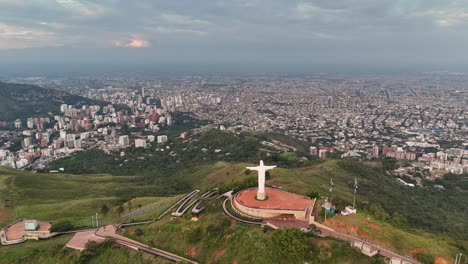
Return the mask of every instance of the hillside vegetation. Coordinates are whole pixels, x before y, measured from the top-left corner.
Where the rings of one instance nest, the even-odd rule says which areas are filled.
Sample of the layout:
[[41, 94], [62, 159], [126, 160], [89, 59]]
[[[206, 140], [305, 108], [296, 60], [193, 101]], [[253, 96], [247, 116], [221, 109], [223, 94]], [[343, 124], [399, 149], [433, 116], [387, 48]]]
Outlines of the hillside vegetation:
[[355, 263], [383, 263], [381, 259], [367, 257], [354, 249], [346, 242], [306, 235], [298, 230], [276, 230], [243, 224], [230, 220], [223, 212], [219, 202], [209, 207], [198, 221], [190, 221], [189, 217], [170, 220], [169, 216], [151, 225], [125, 229], [124, 235], [147, 244], [162, 248], [196, 260], [202, 263], [300, 263], [305, 262], [310, 263], [346, 263], [352, 259]]
[[[85, 175], [43, 174], [16, 170], [0, 167], [0, 187], [1, 191], [0, 226], [23, 217], [41, 220], [60, 221], [68, 220], [78, 227], [91, 227], [91, 216], [100, 212], [103, 205], [115, 210], [117, 206], [121, 205], [133, 197], [150, 197], [159, 196], [164, 186], [159, 187], [147, 185], [141, 178], [133, 176]], [[118, 216], [111, 211], [107, 215], [100, 216], [102, 223], [118, 221]], [[135, 202], [135, 207], [147, 205], [146, 199], [142, 198], [141, 201]]]
[[[69, 220], [77, 227], [90, 227], [91, 216], [99, 212], [102, 223], [127, 222], [135, 220], [154, 219], [184, 193], [196, 188], [204, 190], [218, 187], [224, 190], [243, 188], [256, 185], [256, 174], [245, 169], [251, 162], [247, 157], [244, 163], [219, 161], [216, 155], [208, 155], [204, 158], [193, 156], [201, 162], [180, 161], [178, 168], [167, 159], [164, 165], [160, 160], [152, 167], [155, 171], [133, 172], [111, 156], [100, 157], [117, 163], [98, 165], [91, 160], [73, 160], [86, 169], [96, 165], [92, 172], [107, 168], [113, 171], [113, 165], [134, 176], [125, 176], [121, 170], [114, 176], [107, 174], [58, 174], [36, 173], [0, 168], [0, 187], [1, 193], [0, 220], [5, 224], [22, 217], [56, 221]], [[362, 162], [354, 160], [328, 160], [324, 161], [311, 161], [298, 167], [288, 168], [282, 167], [272, 170], [266, 184], [300, 194], [318, 193], [322, 197], [329, 195], [330, 177], [334, 181], [333, 200], [339, 210], [351, 203], [354, 177], [359, 181], [357, 204], [359, 215], [350, 217], [329, 217], [326, 224], [344, 232], [374, 241], [403, 254], [407, 254], [426, 259], [433, 259], [437, 256], [449, 259], [458, 252], [467, 252], [467, 224], [463, 217], [463, 208], [468, 202], [462, 189], [451, 188], [447, 180], [447, 191], [404, 187], [391, 177], [385, 174], [379, 162]], [[235, 259], [242, 263], [249, 257], [254, 258], [256, 252], [266, 260], [271, 261], [274, 231], [232, 222], [222, 213], [219, 200], [196, 222], [190, 221], [190, 217], [172, 220], [167, 217], [151, 225], [139, 227], [140, 231], [128, 229], [127, 235], [143, 242], [194, 258], [203, 262], [214, 256], [219, 263], [227, 263], [229, 259]], [[361, 254], [355, 253], [345, 242], [293, 235], [293, 241], [305, 241], [307, 247], [290, 250], [304, 250], [304, 259], [311, 263], [345, 263], [345, 256], [355, 256], [362, 263], [374, 263], [379, 260], [363, 258]], [[232, 139], [218, 139], [211, 145], [202, 145], [209, 140], [199, 139], [193, 146], [213, 149], [231, 144], [236, 145], [240, 139], [233, 135]], [[139, 155], [150, 158], [151, 154], [143, 150]], [[97, 251], [113, 252], [113, 247], [106, 248]], [[139, 166], [152, 163], [145, 158]], [[317, 210], [317, 219], [321, 220], [323, 213]], [[102, 211], [103, 205], [109, 208], [107, 214]], [[34, 242], [10, 248], [21, 248]], [[49, 258], [61, 259], [58, 255]], [[232, 146], [223, 150], [236, 149]], [[80, 156], [74, 156], [69, 159], [75, 159]], [[290, 235], [282, 233], [276, 236]]]
[[99, 105], [103, 106], [108, 104], [107, 102], [99, 101], [71, 94], [64, 91], [43, 88], [34, 85], [20, 84], [16, 84], [0, 82], [0, 121], [11, 121], [18, 118], [23, 120], [30, 117], [46, 116], [50, 113], [54, 114], [60, 112], [60, 104], [81, 105]]

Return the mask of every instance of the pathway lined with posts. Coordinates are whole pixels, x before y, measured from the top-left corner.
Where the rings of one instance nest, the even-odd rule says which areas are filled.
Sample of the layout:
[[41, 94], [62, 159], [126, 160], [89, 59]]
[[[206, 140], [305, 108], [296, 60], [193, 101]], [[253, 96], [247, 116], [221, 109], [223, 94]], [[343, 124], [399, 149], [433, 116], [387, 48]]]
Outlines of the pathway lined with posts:
[[321, 231], [321, 235], [326, 236], [333, 237], [342, 240], [351, 242], [353, 246], [361, 244], [361, 249], [366, 246], [369, 246], [369, 252], [375, 252], [380, 255], [384, 256], [391, 259], [400, 259], [402, 263], [409, 264], [415, 264], [420, 263], [413, 259], [398, 254], [387, 249], [382, 248], [376, 245], [353, 236], [352, 236], [338, 232], [330, 228], [325, 228], [321, 225], [316, 227]]
[[186, 195], [180, 199], [166, 210], [159, 216], [158, 215], [158, 220], [159, 220], [172, 210], [173, 210], [173, 208], [181, 203], [184, 203], [195, 195], [199, 192], [201, 191], [199, 190], [195, 190], [190, 193]]
[[[213, 200], [209, 201], [205, 201], [205, 200], [218, 193], [218, 188], [216, 188], [214, 189], [206, 192], [202, 195], [200, 197], [198, 200], [198, 201], [193, 208], [191, 212], [194, 214], [198, 214], [203, 211], [206, 207], [206, 206], [210, 204]], [[200, 209], [199, 207], [200, 205]]]
[[124, 246], [126, 246], [135, 250], [140, 250], [147, 253], [168, 259], [175, 262], [180, 262], [194, 264], [199, 264], [196, 262], [188, 259], [166, 251], [148, 246], [142, 243], [117, 234], [116, 233], [116, 229], [114, 225], [106, 225], [96, 230], [95, 235], [102, 238], [110, 238], [114, 239], [114, 242]]
[[180, 205], [175, 212], [172, 212], [171, 215], [172, 216], [180, 217], [181, 216], [194, 204], [199, 200], [197, 199], [193, 200], [191, 203], [186, 206], [187, 203], [196, 195], [201, 191], [199, 190], [195, 190], [185, 197], [184, 196], [183, 200]]

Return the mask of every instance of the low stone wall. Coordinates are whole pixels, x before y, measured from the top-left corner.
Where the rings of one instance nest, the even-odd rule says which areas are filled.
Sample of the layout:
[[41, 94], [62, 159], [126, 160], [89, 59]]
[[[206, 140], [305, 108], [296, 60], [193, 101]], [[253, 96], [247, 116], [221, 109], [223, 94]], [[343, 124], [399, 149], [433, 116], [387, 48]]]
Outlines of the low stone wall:
[[267, 209], [251, 208], [243, 205], [238, 202], [237, 201], [235, 196], [233, 200], [233, 205], [241, 214], [245, 214], [246, 216], [250, 216], [260, 218], [268, 218], [275, 217], [281, 215], [294, 215], [295, 218], [301, 220], [307, 220], [307, 210], [302, 211], [290, 210], [281, 210]]

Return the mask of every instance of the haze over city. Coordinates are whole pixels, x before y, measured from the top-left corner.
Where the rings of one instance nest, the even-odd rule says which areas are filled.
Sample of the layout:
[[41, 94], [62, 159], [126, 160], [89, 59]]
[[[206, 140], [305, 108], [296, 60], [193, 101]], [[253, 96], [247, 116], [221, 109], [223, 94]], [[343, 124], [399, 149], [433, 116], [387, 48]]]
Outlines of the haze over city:
[[54, 1], [40, 0], [30, 1], [0, 0], [0, 70], [10, 73], [22, 73], [103, 72], [128, 71], [141, 72], [170, 70], [175, 71], [204, 72], [208, 71], [256, 73], [271, 72], [377, 72], [384, 73], [420, 72], [440, 70], [468, 72], [468, 56], [465, 49], [468, 44], [468, 2], [459, 0], [423, 0], [405, 1], [383, 0], [284, 1], [248, 0], [188, 1], [152, 1], [146, 0], [133, 2], [105, 0], [101, 1], [60, 0]]

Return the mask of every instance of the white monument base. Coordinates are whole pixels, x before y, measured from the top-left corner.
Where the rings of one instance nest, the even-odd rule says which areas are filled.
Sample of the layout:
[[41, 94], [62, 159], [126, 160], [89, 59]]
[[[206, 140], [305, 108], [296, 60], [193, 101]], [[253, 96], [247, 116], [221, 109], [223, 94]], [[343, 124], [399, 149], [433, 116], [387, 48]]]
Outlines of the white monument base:
[[266, 193], [264, 192], [257, 192], [256, 199], [259, 200], [265, 200], [266, 198]]

